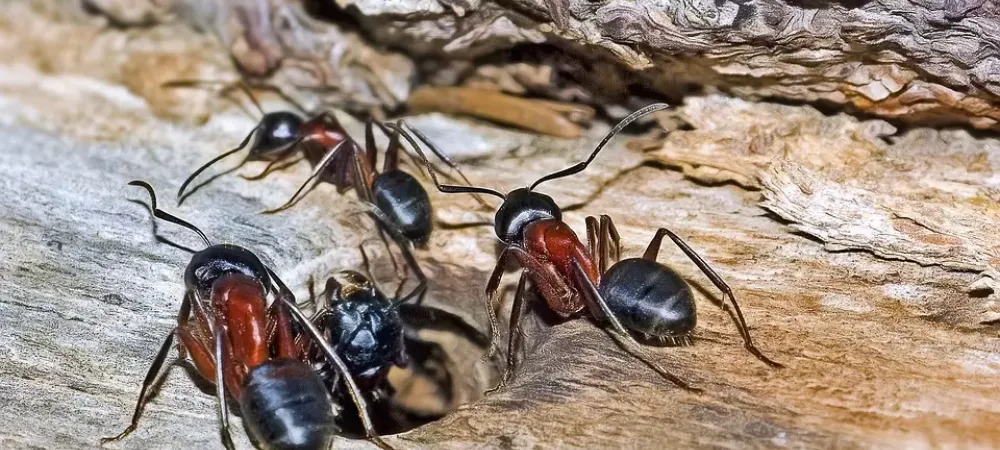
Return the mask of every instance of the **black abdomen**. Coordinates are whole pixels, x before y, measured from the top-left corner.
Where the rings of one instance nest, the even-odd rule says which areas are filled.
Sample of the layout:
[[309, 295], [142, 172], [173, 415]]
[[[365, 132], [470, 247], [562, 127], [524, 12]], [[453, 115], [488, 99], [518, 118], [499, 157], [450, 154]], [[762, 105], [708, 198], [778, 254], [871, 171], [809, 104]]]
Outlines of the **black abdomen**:
[[246, 380], [239, 402], [245, 426], [254, 442], [262, 449], [288, 450], [325, 449], [330, 447], [332, 439], [339, 431], [335, 424], [334, 405], [320, 377], [305, 362], [289, 359], [279, 359], [270, 361], [251, 370]]
[[635, 331], [655, 336], [680, 336], [690, 331], [696, 326], [696, 314], [695, 305], [689, 286], [681, 277], [668, 267], [658, 263], [639, 258], [634, 258], [621, 261], [613, 265], [602, 277], [599, 288], [600, 294], [625, 327]]
[[419, 245], [427, 241], [432, 229], [430, 200], [426, 192], [419, 182], [410, 174], [397, 170], [393, 170], [378, 175], [374, 181], [372, 189], [376, 206], [390, 218], [406, 238]]

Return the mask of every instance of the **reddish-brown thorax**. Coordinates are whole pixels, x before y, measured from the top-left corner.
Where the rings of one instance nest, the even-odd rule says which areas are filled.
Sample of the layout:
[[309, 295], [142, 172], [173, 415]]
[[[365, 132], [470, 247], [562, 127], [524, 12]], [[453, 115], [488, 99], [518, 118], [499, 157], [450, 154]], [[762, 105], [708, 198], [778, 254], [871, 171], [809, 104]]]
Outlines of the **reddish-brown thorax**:
[[[218, 362], [215, 357], [215, 335], [213, 331], [221, 328], [223, 343], [223, 374], [229, 394], [238, 399], [248, 372], [274, 358], [294, 358], [302, 353], [293, 336], [289, 317], [282, 305], [276, 304], [268, 308], [265, 293], [258, 281], [241, 274], [232, 274], [221, 277], [213, 285], [209, 313], [211, 324], [197, 314], [194, 324], [178, 327], [178, 334], [182, 345], [193, 361], [200, 375], [213, 383]], [[273, 328], [276, 352], [270, 350], [271, 340], [267, 332]]]
[[339, 129], [339, 125], [337, 128], [331, 127], [329, 122], [320, 117], [315, 119], [310, 120], [303, 124], [301, 129], [303, 138], [306, 141], [314, 142], [319, 146], [326, 150], [332, 149], [336, 145], [349, 139], [346, 133]]
[[579, 264], [587, 276], [595, 285], [599, 283], [599, 274], [590, 254], [570, 227], [563, 222], [555, 219], [547, 219], [533, 222], [525, 227], [523, 244], [526, 251], [543, 263], [549, 263], [550, 267], [554, 267], [556, 273], [547, 273], [552, 269], [534, 268], [529, 272], [533, 282], [545, 298], [551, 309], [558, 313], [566, 315], [581, 311], [585, 306], [573, 281], [573, 260]]
[[266, 332], [266, 308], [264, 294], [259, 284], [253, 280], [243, 277], [224, 277], [215, 283], [212, 296], [213, 308], [218, 318], [217, 323], [223, 324], [234, 361], [238, 366], [240, 372], [246, 374], [251, 369], [265, 362], [269, 357]]

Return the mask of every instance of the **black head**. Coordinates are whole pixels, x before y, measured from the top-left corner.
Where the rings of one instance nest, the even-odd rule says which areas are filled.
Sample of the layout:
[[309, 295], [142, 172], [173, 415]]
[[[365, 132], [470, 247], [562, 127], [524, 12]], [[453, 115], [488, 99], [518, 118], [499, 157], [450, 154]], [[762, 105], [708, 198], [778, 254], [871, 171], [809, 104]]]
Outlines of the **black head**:
[[406, 359], [403, 338], [403, 325], [397, 307], [365, 277], [355, 272], [345, 271], [340, 274], [341, 282], [335, 281], [327, 285], [333, 288], [332, 296], [333, 302], [321, 317], [321, 321], [317, 324], [329, 341], [343, 358], [355, 378], [360, 382], [372, 380], [385, 375], [393, 365], [405, 365]]
[[538, 220], [547, 219], [561, 220], [561, 210], [551, 197], [545, 194], [524, 188], [519, 188], [508, 193], [503, 203], [498, 210], [495, 216], [495, 230], [498, 237], [506, 243], [520, 242], [525, 227], [530, 223]]
[[284, 150], [301, 138], [301, 129], [305, 120], [297, 114], [287, 111], [268, 112], [263, 116], [258, 126], [258, 137], [250, 152], [251, 157], [258, 157], [270, 153]]
[[264, 287], [266, 293], [270, 288], [270, 278], [264, 265], [255, 254], [241, 247], [227, 244], [216, 244], [208, 247], [194, 254], [185, 271], [184, 278], [186, 287], [196, 292], [203, 298], [209, 298], [215, 281], [225, 275], [236, 273], [243, 274], [256, 280]]

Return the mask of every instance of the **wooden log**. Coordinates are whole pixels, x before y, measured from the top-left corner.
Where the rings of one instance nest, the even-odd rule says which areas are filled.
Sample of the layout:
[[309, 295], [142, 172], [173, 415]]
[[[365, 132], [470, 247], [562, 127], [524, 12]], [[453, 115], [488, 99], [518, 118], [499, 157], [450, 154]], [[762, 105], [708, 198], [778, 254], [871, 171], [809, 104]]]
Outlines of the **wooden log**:
[[[623, 237], [625, 255], [638, 255], [658, 226], [669, 227], [686, 239], [732, 284], [761, 349], [788, 367], [771, 370], [746, 353], [728, 315], [715, 305], [720, 295], [681, 254], [665, 247], [660, 257], [695, 285], [700, 319], [693, 347], [650, 349], [656, 360], [708, 392], [697, 396], [675, 388], [618, 349], [594, 324], [581, 319], [553, 325], [530, 313], [516, 381], [505, 392], [468, 403], [444, 419], [387, 440], [399, 448], [778, 448], [991, 448], [1000, 446], [995, 289], [998, 140], [961, 130], [899, 129], [885, 122], [821, 113], [810, 107], [748, 102], [725, 95], [695, 96], [661, 119], [662, 129], [640, 139], [624, 135], [584, 173], [543, 186], [560, 204], [582, 206], [565, 214], [568, 224], [581, 231], [586, 214], [614, 215]], [[254, 248], [303, 296], [307, 280], [361, 264], [355, 244], [373, 235], [352, 195], [321, 185], [292, 210], [273, 217], [256, 213], [284, 202], [309, 171], [303, 164], [254, 183], [235, 176], [220, 177], [176, 209], [169, 195], [193, 167], [242, 139], [255, 121], [234, 107], [216, 113], [201, 127], [158, 119], [156, 97], [136, 88], [157, 66], [122, 72], [120, 62], [148, 50], [133, 44], [111, 53], [114, 42], [188, 46], [196, 35], [153, 36], [157, 31], [108, 30], [88, 35], [106, 56], [88, 55], [74, 62], [68, 44], [22, 31], [43, 22], [33, 11], [0, 26], [0, 43], [10, 57], [0, 67], [0, 247], [0, 448], [92, 448], [125, 425], [147, 364], [174, 320], [182, 291], [180, 277], [188, 254], [156, 241], [142, 193], [124, 186], [129, 179], [145, 178], [160, 190], [166, 206], [202, 226], [212, 238]], [[432, 114], [410, 120], [460, 161], [472, 181], [506, 191], [577, 161], [609, 128], [599, 122], [580, 140], [545, 138]], [[432, 281], [430, 301], [486, 329], [481, 294], [497, 253], [489, 227], [453, 229], [439, 225], [426, 250], [417, 254]], [[174, 370], [146, 412], [138, 432], [110, 448], [218, 448], [214, 402], [183, 370]], [[493, 216], [466, 196], [431, 193], [438, 225], [472, 222]], [[198, 246], [192, 235], [164, 224], [154, 231], [183, 245]], [[486, 372], [476, 353], [466, 348], [462, 361], [468, 373]], [[68, 37], [87, 29], [82, 23], [52, 23]], [[475, 390], [489, 377], [462, 375]], [[363, 442], [338, 439], [337, 448], [362, 448]], [[236, 419], [238, 448], [250, 448]], [[241, 173], [255, 174], [263, 164], [251, 165]]]

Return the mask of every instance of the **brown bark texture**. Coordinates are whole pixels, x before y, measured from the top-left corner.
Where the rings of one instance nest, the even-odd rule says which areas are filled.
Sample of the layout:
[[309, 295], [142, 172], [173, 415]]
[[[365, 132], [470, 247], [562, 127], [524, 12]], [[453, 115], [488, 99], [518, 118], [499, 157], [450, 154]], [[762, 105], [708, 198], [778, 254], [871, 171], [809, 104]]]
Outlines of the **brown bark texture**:
[[[304, 103], [368, 112], [405, 103], [426, 63], [442, 69], [432, 83], [474, 85], [599, 106], [617, 82], [622, 105], [685, 83], [720, 87], [686, 95], [642, 132], [623, 133], [584, 173], [542, 185], [566, 210], [565, 221], [583, 236], [585, 216], [607, 214], [615, 218], [627, 256], [639, 256], [658, 227], [668, 227], [689, 242], [732, 285], [760, 349], [787, 367], [771, 369], [749, 355], [711, 283], [678, 251], [665, 244], [659, 256], [694, 286], [699, 316], [692, 347], [647, 347], [653, 359], [706, 392], [696, 395], [676, 388], [621, 350], [594, 322], [581, 319], [553, 323], [530, 311], [514, 380], [503, 392], [481, 398], [478, 393], [498, 380], [494, 364], [480, 360], [484, 349], [447, 336], [427, 336], [445, 343], [462, 405], [439, 421], [385, 439], [398, 448], [1000, 448], [1000, 356], [998, 286], [1000, 279], [1000, 140], [979, 129], [995, 127], [997, 10], [992, 2], [523, 2], [346, 1], [321, 14], [277, 3], [255, 16], [256, 2], [186, 4], [93, 0], [84, 7], [74, 2], [8, 2], [0, 12], [0, 312], [0, 448], [98, 448], [99, 439], [125, 427], [147, 365], [176, 320], [188, 253], [158, 241], [154, 235], [197, 249], [196, 236], [168, 224], [152, 225], [144, 193], [126, 182], [144, 178], [159, 190], [162, 206], [198, 224], [213, 239], [254, 249], [303, 298], [308, 280], [361, 266], [360, 243], [373, 253], [379, 281], [394, 287], [394, 270], [356, 196], [321, 184], [291, 210], [271, 216], [258, 213], [283, 203], [311, 171], [304, 162], [255, 182], [235, 176], [257, 174], [266, 164], [254, 163], [214, 180], [178, 207], [171, 195], [195, 166], [238, 143], [257, 122], [252, 106], [235, 107], [210, 89], [162, 89], [159, 84], [173, 79], [234, 79], [237, 69], [266, 73]], [[611, 127], [595, 119], [577, 140], [552, 137], [439, 113], [420, 113], [406, 118], [456, 160], [474, 183], [506, 191], [579, 161]], [[485, 332], [484, 289], [499, 250], [491, 228], [459, 225], [491, 220], [494, 213], [467, 196], [440, 194], [423, 178], [434, 206], [436, 228], [427, 249], [415, 253], [430, 278], [429, 304], [451, 311]], [[213, 396], [178, 367], [165, 379], [134, 434], [107, 449], [220, 448]], [[591, 83], [544, 78], [563, 69], [538, 63], [481, 57], [525, 43], [544, 43], [610, 77]], [[884, 118], [762, 99], [831, 100]], [[504, 331], [516, 272], [505, 273], [505, 302], [499, 309]], [[337, 439], [336, 448], [375, 448], [363, 440]], [[234, 421], [237, 448], [251, 448], [238, 418]], [[360, 122], [338, 112], [353, 134], [361, 136]], [[913, 125], [944, 121], [972, 126], [931, 128]], [[351, 23], [315, 19], [316, 14], [350, 17]], [[277, 97], [265, 97], [264, 109], [285, 108]], [[653, 91], [632, 91], [643, 79], [652, 83]]]

